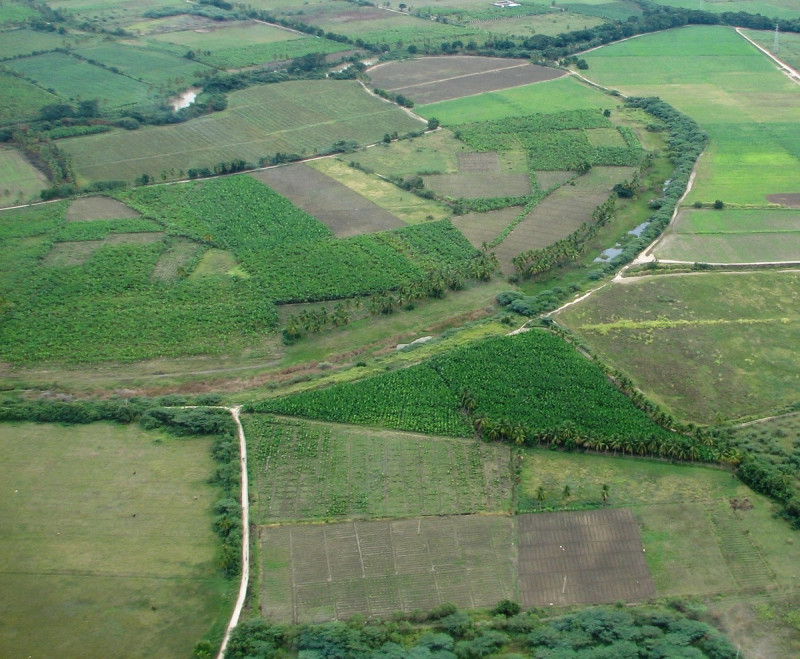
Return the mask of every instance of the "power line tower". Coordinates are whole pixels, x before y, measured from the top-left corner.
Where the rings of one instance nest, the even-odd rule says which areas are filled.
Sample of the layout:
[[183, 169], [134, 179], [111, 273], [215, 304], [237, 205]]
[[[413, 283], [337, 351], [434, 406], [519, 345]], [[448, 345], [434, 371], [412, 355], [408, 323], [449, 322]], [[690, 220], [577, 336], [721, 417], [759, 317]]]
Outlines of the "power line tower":
[[780, 23], [776, 22], [775, 27], [774, 41], [772, 50], [774, 55], [778, 55], [779, 51], [779, 24]]

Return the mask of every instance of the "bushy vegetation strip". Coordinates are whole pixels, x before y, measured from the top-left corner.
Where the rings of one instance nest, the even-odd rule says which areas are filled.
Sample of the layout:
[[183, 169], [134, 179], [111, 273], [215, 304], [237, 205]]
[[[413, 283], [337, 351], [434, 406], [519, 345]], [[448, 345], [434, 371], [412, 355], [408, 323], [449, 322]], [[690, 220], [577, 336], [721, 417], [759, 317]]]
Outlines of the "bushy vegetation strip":
[[491, 611], [492, 617], [481, 620], [446, 603], [426, 612], [420, 611], [390, 621], [368, 620], [356, 615], [347, 622], [332, 622], [315, 625], [281, 626], [260, 618], [254, 618], [241, 623], [233, 633], [226, 655], [230, 659], [254, 659], [288, 655], [338, 657], [344, 659], [390, 657], [431, 657], [467, 659], [487, 656], [574, 657], [615, 657], [635, 658], [688, 656], [713, 659], [734, 659], [738, 653], [732, 643], [720, 632], [700, 620], [695, 610], [688, 616], [680, 612], [684, 605], [678, 601], [672, 609], [660, 606], [614, 607], [591, 607], [578, 612], [549, 617], [542, 609], [523, 612], [515, 601], [503, 600]]

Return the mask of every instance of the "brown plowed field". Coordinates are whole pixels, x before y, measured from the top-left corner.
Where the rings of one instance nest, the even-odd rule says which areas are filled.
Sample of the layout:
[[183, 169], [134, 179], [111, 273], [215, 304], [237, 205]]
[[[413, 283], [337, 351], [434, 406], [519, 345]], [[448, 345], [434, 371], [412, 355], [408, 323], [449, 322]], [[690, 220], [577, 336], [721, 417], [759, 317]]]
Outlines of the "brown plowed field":
[[522, 207], [515, 206], [483, 213], [472, 213], [453, 217], [451, 221], [471, 243], [475, 247], [480, 249], [484, 242], [489, 243], [497, 237], [503, 229], [509, 225], [522, 211]]
[[288, 198], [296, 205], [322, 222], [338, 237], [346, 237], [382, 231], [406, 226], [403, 221], [347, 187], [303, 163], [253, 172], [252, 176]]
[[514, 546], [512, 541], [513, 519], [505, 516], [457, 516], [453, 517], [425, 517], [412, 519], [260, 528], [259, 535], [262, 556], [260, 609], [264, 616], [281, 621], [307, 622], [346, 618], [358, 613], [368, 616], [387, 617], [397, 611], [427, 610], [441, 603], [451, 602], [462, 608], [488, 607], [505, 598], [514, 598]]
[[793, 208], [800, 208], [800, 193], [783, 193], [781, 194], [775, 194], [767, 195], [767, 200], [771, 203], [779, 204]]
[[94, 196], [77, 198], [70, 202], [66, 215], [67, 221], [89, 221], [109, 219], [136, 218], [140, 217], [139, 213], [121, 202], [105, 196]]
[[519, 584], [520, 602], [525, 607], [554, 605], [561, 606], [577, 604], [644, 601], [655, 596], [656, 590], [648, 568], [637, 522], [629, 509], [616, 509], [550, 514], [531, 514], [518, 516], [519, 560]]
[[397, 61], [379, 65], [368, 70], [372, 87], [402, 94], [417, 104], [432, 103], [554, 79], [565, 75], [562, 71], [532, 64], [519, 59], [462, 56], [420, 58], [415, 60]]
[[423, 177], [425, 186], [439, 195], [454, 198], [462, 198], [473, 199], [512, 196], [524, 196], [530, 194], [531, 190], [530, 177], [526, 174], [497, 173], [488, 173], [437, 174]]

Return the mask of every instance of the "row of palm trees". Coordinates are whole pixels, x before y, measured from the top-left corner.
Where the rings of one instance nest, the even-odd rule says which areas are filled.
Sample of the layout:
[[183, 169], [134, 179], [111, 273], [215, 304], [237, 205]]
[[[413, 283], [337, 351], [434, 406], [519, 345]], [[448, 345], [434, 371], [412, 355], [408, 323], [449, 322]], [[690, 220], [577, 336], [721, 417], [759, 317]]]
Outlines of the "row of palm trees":
[[[426, 298], [442, 298], [448, 290], [456, 291], [463, 288], [467, 279], [482, 281], [488, 281], [499, 268], [499, 263], [495, 254], [490, 252], [481, 252], [461, 267], [453, 266], [428, 270], [423, 278], [408, 283], [395, 290], [386, 290], [375, 293], [366, 300], [368, 311], [374, 315], [391, 313], [396, 309]], [[292, 314], [287, 319], [283, 334], [287, 340], [297, 340], [305, 333], [315, 333], [330, 327], [337, 327], [348, 324], [351, 319], [351, 313], [363, 305], [363, 301], [359, 298], [339, 303], [330, 311], [325, 307], [314, 309], [305, 309], [296, 315]]]

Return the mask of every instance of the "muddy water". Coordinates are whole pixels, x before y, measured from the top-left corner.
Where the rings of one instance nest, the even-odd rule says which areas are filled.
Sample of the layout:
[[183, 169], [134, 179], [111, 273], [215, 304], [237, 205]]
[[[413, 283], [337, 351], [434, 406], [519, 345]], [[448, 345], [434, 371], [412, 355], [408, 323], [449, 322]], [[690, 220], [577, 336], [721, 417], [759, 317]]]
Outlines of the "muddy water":
[[169, 99], [171, 105], [174, 111], [176, 111], [189, 106], [195, 101], [197, 94], [201, 91], [200, 88], [189, 88], [178, 95]]

